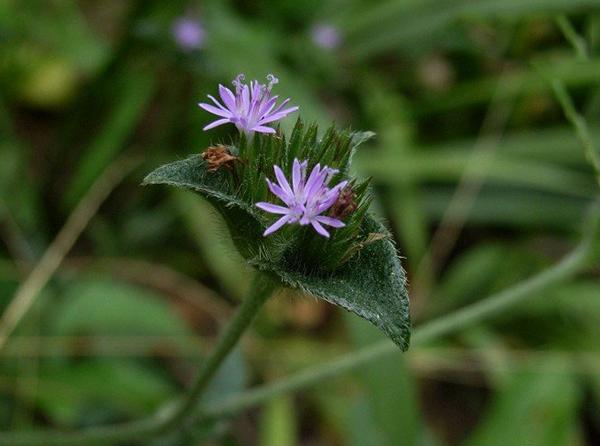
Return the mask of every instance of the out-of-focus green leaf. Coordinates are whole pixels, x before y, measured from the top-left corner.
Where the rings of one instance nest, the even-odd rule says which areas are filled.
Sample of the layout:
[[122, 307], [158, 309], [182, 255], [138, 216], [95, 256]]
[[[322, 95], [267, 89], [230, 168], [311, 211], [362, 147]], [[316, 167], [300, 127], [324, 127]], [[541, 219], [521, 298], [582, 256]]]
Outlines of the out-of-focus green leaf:
[[[371, 410], [373, 421], [378, 430], [378, 437], [384, 440], [382, 444], [391, 445], [399, 443], [416, 446], [420, 435], [423, 430], [423, 423], [417, 390], [417, 384], [403, 356], [399, 354], [375, 361], [360, 370], [361, 383], [365, 390], [365, 398]], [[357, 348], [362, 348], [382, 340], [383, 336], [370, 325], [350, 314], [345, 319]]]
[[431, 94], [423, 98], [415, 107], [413, 111], [418, 116], [439, 112], [448, 111], [462, 107], [485, 103], [491, 99], [497, 92], [500, 84], [507, 87], [503, 90], [503, 96], [507, 98], [516, 97], [523, 94], [537, 94], [550, 91], [550, 85], [540, 76], [540, 71], [551, 78], [560, 80], [567, 87], [581, 87], [594, 84], [598, 81], [595, 75], [600, 67], [600, 60], [593, 59], [586, 62], [582, 62], [568, 58], [563, 60], [554, 59], [536, 62], [536, 69], [526, 70], [520, 70], [493, 76], [489, 78], [481, 78], [468, 82], [464, 82], [445, 93], [439, 94]]
[[106, 279], [88, 279], [69, 283], [63, 297], [63, 302], [52, 309], [55, 315], [51, 330], [54, 335], [93, 335], [172, 336], [190, 334], [190, 330], [164, 299], [150, 291]]
[[32, 242], [40, 238], [39, 225], [41, 220], [39, 192], [36, 187], [38, 183], [27, 170], [28, 153], [14, 134], [13, 127], [2, 97], [0, 95], [0, 157], [2, 161], [0, 165], [0, 220], [16, 225], [18, 231], [23, 231], [19, 235], [23, 240], [12, 240], [23, 245], [21, 250], [30, 261], [35, 255], [32, 248]]
[[535, 190], [562, 193], [577, 197], [589, 198], [595, 195], [597, 188], [593, 176], [551, 164], [538, 161], [533, 161], [497, 154], [490, 166], [487, 162], [480, 164], [480, 171], [471, 153], [463, 153], [423, 151], [409, 154], [382, 154], [377, 156], [362, 154], [357, 156], [359, 169], [367, 174], [373, 176], [375, 182], [400, 186], [408, 178], [419, 182], [432, 181], [440, 182], [449, 181], [459, 181], [468, 165], [472, 174], [471, 179], [485, 179], [486, 183], [530, 188]]
[[374, 446], [385, 446], [388, 444], [385, 440], [379, 427], [373, 415], [369, 399], [364, 394], [355, 398], [348, 404], [344, 406], [345, 411], [344, 434], [345, 440], [348, 446], [360, 446], [368, 444]]
[[464, 303], [471, 299], [488, 293], [490, 288], [490, 284], [496, 276], [496, 272], [500, 264], [505, 260], [507, 252], [511, 247], [498, 244], [482, 244], [464, 253], [454, 261], [442, 278], [436, 291], [437, 294], [441, 300], [450, 301], [454, 304]]
[[[387, 152], [399, 158], [415, 149], [414, 140], [415, 123], [409, 115], [407, 102], [401, 97], [389, 94], [390, 87], [383, 84], [373, 79], [368, 80], [364, 94], [365, 105], [371, 112], [373, 119], [379, 125], [376, 129], [378, 136], [376, 140], [380, 151]], [[395, 231], [400, 235], [401, 244], [406, 251], [408, 261], [416, 270], [426, 250], [427, 238], [427, 226], [426, 217], [420, 204], [420, 193], [419, 186], [413, 183], [410, 177], [406, 177], [401, 186], [397, 188], [392, 199], [388, 201], [388, 206], [392, 213]]]
[[175, 394], [175, 388], [158, 372], [129, 361], [119, 360], [89, 360], [84, 362], [71, 364], [56, 363], [43, 368], [35, 388], [35, 393], [38, 403], [44, 412], [58, 424], [64, 426], [73, 426], [83, 421], [84, 411], [91, 409], [97, 410], [101, 409], [117, 411], [124, 415], [139, 416], [150, 412]]
[[[517, 317], [516, 328], [521, 328], [527, 334], [526, 327], [517, 321], [525, 320], [529, 322], [528, 327], [532, 326], [546, 333], [543, 339], [545, 343], [557, 349], [574, 352], [576, 358], [578, 352], [585, 354], [596, 354], [600, 351], [600, 347], [596, 341], [600, 334], [600, 327], [597, 322], [600, 318], [600, 286], [592, 280], [580, 280], [558, 286], [548, 291], [544, 299], [539, 299], [521, 307], [517, 313], [512, 315]], [[573, 363], [574, 367], [580, 366], [582, 370], [589, 370], [585, 358], [581, 358], [579, 361]]]
[[50, 47], [53, 53], [66, 58], [77, 65], [84, 73], [90, 74], [100, 67], [110, 53], [107, 43], [94, 33], [89, 26], [77, 2], [63, 1], [49, 3], [32, 1], [2, 2], [7, 7], [1, 17], [9, 19], [3, 24], [12, 32], [22, 36], [46, 49]]
[[[541, 161], [559, 164], [568, 167], [575, 167], [580, 168], [585, 167], [587, 163], [578, 141], [570, 127], [557, 126], [545, 129], [525, 130], [505, 134], [498, 143], [496, 153], [519, 159]], [[461, 139], [418, 148], [424, 152], [431, 151], [437, 153], [450, 153], [455, 154], [462, 158], [472, 152], [477, 143], [477, 139]], [[600, 130], [596, 127], [592, 134], [596, 138], [600, 138]]]
[[[478, 226], [506, 226], [518, 229], [530, 229], [551, 228], [562, 232], [566, 231], [570, 232], [577, 229], [592, 199], [569, 197], [562, 195], [548, 194], [509, 188], [489, 190], [485, 187], [475, 201], [473, 207], [469, 213], [468, 224]], [[454, 192], [453, 190], [435, 188], [437, 189], [426, 189], [423, 194], [421, 204], [425, 212], [434, 220], [440, 220], [443, 216], [449, 201]]]
[[348, 35], [352, 53], [357, 58], [372, 57], [384, 51], [415, 45], [424, 44], [419, 40], [428, 39], [431, 35], [438, 36], [440, 32], [461, 18], [480, 18], [499, 17], [516, 19], [533, 13], [550, 15], [560, 12], [573, 12], [598, 7], [596, 0], [533, 0], [525, 2], [518, 0], [413, 0], [407, 1], [389, 0], [376, 5], [366, 2], [363, 10], [355, 10], [351, 19], [345, 21], [343, 27]]
[[438, 287], [435, 292], [436, 299], [432, 304], [432, 310], [437, 314], [444, 314], [456, 308], [473, 302], [493, 293], [506, 288], [529, 276], [545, 266], [545, 262], [542, 257], [533, 253], [525, 247], [515, 243], [511, 244], [488, 243], [478, 245], [458, 256], [449, 267], [441, 279]]
[[495, 395], [488, 410], [484, 413], [482, 422], [467, 440], [464, 446], [504, 446], [508, 444], [534, 446], [562, 446], [579, 444], [579, 428], [577, 420], [577, 409], [581, 396], [576, 379], [568, 373], [540, 373], [525, 370], [515, 372], [510, 382]]
[[81, 157], [72, 177], [65, 196], [67, 207], [73, 207], [76, 203], [85, 193], [95, 180], [123, 148], [142, 116], [154, 92], [156, 82], [153, 73], [145, 69], [137, 69], [131, 68], [125, 75], [120, 77], [115, 89], [115, 96], [114, 101], [101, 132], [95, 136], [90, 145]]

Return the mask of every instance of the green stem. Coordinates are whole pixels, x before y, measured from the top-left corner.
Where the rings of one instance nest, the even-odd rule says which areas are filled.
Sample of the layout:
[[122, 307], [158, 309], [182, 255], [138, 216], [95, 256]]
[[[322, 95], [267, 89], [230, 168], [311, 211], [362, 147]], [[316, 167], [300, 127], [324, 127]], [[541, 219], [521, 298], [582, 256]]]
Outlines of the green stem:
[[585, 61], [589, 60], [590, 58], [588, 47], [586, 41], [579, 35], [566, 15], [562, 14], [557, 16], [555, 20], [562, 33], [566, 39], [573, 47], [575, 51], [577, 56], [580, 60]]
[[264, 303], [272, 294], [275, 288], [275, 282], [258, 273], [253, 282], [249, 294], [244, 300], [228, 326], [219, 338], [218, 342], [210, 356], [203, 363], [199, 371], [194, 384], [183, 403], [175, 411], [163, 426], [163, 430], [167, 430], [181, 423], [187, 415], [194, 412], [201, 397], [220, 365], [237, 343], [243, 333], [254, 319]]
[[[592, 258], [597, 257], [598, 219], [596, 214], [589, 223], [586, 236], [576, 249], [557, 264], [535, 276], [510, 288], [450, 314], [429, 322], [414, 330], [412, 338], [412, 346], [421, 345], [492, 317], [527, 299], [541, 296], [543, 291], [573, 276], [589, 265]], [[294, 392], [369, 363], [390, 354], [398, 353], [398, 347], [390, 341], [385, 340], [359, 350], [351, 352], [331, 361], [297, 373], [270, 384], [264, 385], [226, 399], [203, 410], [199, 415], [200, 420], [218, 418], [233, 415], [279, 395]]]
[[202, 364], [192, 387], [183, 400], [175, 406], [160, 410], [153, 416], [139, 421], [103, 427], [92, 428], [71, 432], [45, 431], [21, 432], [12, 432], [0, 433], [0, 444], [4, 446], [65, 446], [70, 445], [74, 446], [104, 444], [115, 444], [154, 437], [184, 424], [195, 411], [203, 394], [220, 365], [237, 343], [243, 333], [249, 326], [264, 303], [273, 292], [276, 284], [264, 275], [258, 274], [254, 279], [249, 294], [239, 307], [229, 324], [220, 336], [214, 349]]

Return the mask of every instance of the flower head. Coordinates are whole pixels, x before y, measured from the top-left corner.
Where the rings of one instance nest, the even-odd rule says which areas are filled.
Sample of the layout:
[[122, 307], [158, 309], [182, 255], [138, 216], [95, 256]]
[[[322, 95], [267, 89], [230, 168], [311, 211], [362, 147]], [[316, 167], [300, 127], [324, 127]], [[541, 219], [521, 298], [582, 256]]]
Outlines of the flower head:
[[205, 110], [222, 118], [205, 126], [203, 130], [207, 130], [228, 123], [235, 124], [239, 131], [250, 135], [255, 132], [268, 133], [275, 133], [274, 129], [266, 125], [279, 120], [299, 109], [295, 106], [284, 108], [289, 101], [289, 97], [276, 107], [277, 95], [271, 96], [272, 86], [278, 82], [277, 78], [271, 74], [267, 75], [268, 84], [262, 84], [255, 80], [251, 81], [249, 85], [244, 82], [244, 75], [240, 74], [234, 79], [235, 95], [229, 88], [219, 85], [219, 92], [223, 105], [210, 95], [207, 96], [215, 105], [200, 102], [199, 106]]
[[311, 37], [314, 44], [324, 49], [328, 50], [332, 50], [338, 47], [341, 43], [342, 39], [341, 35], [336, 27], [332, 25], [324, 23], [318, 23], [313, 26], [311, 30]]
[[307, 179], [307, 160], [301, 162], [296, 158], [293, 163], [292, 176], [292, 184], [290, 184], [279, 166], [274, 165], [274, 170], [277, 183], [266, 180], [270, 191], [283, 202], [285, 206], [264, 202], [255, 203], [257, 207], [267, 212], [282, 215], [274, 224], [267, 228], [263, 235], [266, 236], [276, 231], [286, 224], [312, 225], [319, 234], [325, 237], [331, 236], [323, 225], [340, 228], [346, 225], [340, 220], [332, 217], [321, 215], [331, 208], [337, 200], [341, 190], [347, 185], [348, 181], [343, 181], [330, 189], [328, 185], [332, 178], [338, 171], [327, 166], [321, 167], [319, 163], [313, 168]]
[[200, 21], [191, 17], [186, 16], [178, 19], [173, 23], [172, 32], [174, 38], [179, 47], [185, 51], [190, 51], [201, 48], [204, 42], [206, 33]]

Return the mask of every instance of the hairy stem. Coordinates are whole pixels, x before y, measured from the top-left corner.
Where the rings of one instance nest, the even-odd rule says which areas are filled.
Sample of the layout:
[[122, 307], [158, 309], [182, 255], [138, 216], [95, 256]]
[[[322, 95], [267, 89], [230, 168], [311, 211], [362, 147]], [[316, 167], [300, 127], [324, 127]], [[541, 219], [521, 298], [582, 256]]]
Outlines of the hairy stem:
[[249, 294], [244, 300], [225, 329], [220, 336], [212, 352], [203, 362], [192, 387], [186, 396], [177, 404], [158, 411], [154, 416], [138, 421], [116, 425], [86, 429], [72, 432], [44, 431], [0, 433], [0, 444], [4, 446], [67, 446], [96, 445], [105, 444], [116, 445], [135, 440], [140, 440], [152, 437], [164, 433], [184, 424], [195, 411], [204, 392], [221, 364], [239, 340], [241, 336], [251, 323], [264, 303], [273, 292], [276, 284], [264, 275], [260, 274], [254, 278]]

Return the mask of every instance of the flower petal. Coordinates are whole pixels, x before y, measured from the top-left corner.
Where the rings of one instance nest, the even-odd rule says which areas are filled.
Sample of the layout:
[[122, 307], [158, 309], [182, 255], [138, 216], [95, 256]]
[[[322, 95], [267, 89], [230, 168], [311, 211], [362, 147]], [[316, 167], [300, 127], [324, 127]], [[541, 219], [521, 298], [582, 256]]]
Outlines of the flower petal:
[[329, 238], [330, 236], [329, 232], [317, 221], [316, 220], [312, 220], [311, 223], [314, 229], [321, 235], [325, 237]]
[[282, 119], [283, 118], [289, 114], [298, 110], [299, 108], [298, 106], [294, 106], [287, 109], [283, 111], [271, 114], [268, 115], [262, 118], [259, 122], [261, 125]]
[[337, 200], [339, 195], [339, 193], [335, 194], [327, 197], [317, 205], [316, 214], [320, 214], [324, 212], [333, 206]]
[[230, 118], [232, 114], [228, 111], [223, 110], [209, 104], [203, 103], [199, 103], [198, 105], [203, 109], [211, 113], [221, 117]]
[[305, 188], [305, 195], [308, 200], [314, 200], [315, 196], [320, 190], [323, 186], [324, 178], [325, 180], [326, 173], [325, 169], [321, 170], [320, 164], [317, 164], [313, 169], [306, 183]]
[[203, 130], [208, 130], [216, 127], [230, 122], [230, 121], [231, 120], [223, 118], [225, 119], [220, 119], [213, 122], [204, 127]]
[[274, 224], [269, 227], [264, 231], [263, 236], [267, 236], [271, 234], [279, 229], [288, 222], [288, 216], [286, 215], [277, 220]]
[[293, 161], [292, 177], [292, 181], [293, 191], [297, 198], [304, 192], [301, 187], [303, 178], [302, 177], [302, 173], [301, 164], [297, 158]]
[[290, 98], [286, 98], [281, 104], [279, 104], [273, 112], [274, 113], [276, 113], [283, 109], [283, 108], [290, 100]]
[[248, 113], [250, 108], [250, 98], [249, 89], [248, 85], [243, 85], [241, 93], [242, 110], [246, 113]]
[[289, 213], [290, 211], [288, 208], [270, 203], [268, 202], [259, 202], [255, 204], [258, 208], [259, 208], [267, 212], [277, 214], [282, 214], [284, 215]]
[[256, 126], [252, 128], [252, 131], [263, 133], [267, 133], [272, 134], [276, 133], [276, 130], [270, 127], [262, 126]]
[[348, 183], [348, 181], [342, 181], [337, 185], [331, 189], [330, 189], [321, 197], [320, 202], [317, 208], [317, 213], [319, 214], [325, 211], [331, 207], [337, 200], [341, 191]]
[[286, 204], [289, 206], [293, 206], [293, 196], [288, 195], [280, 186], [274, 183], [267, 179], [266, 181], [271, 192], [275, 195]]
[[276, 95], [264, 102], [259, 111], [260, 116], [261, 118], [266, 116], [267, 115], [272, 111], [275, 106], [278, 96]]
[[228, 109], [232, 111], [235, 110], [235, 96], [232, 91], [228, 88], [223, 86], [224, 85], [219, 84], [219, 90], [220, 96], [223, 102]]
[[293, 192], [283, 172], [279, 166], [275, 165], [274, 164], [274, 169], [275, 175], [279, 184], [283, 190], [288, 196], [293, 197]]
[[336, 228], [340, 228], [345, 226], [345, 223], [335, 218], [324, 216], [318, 216], [314, 219], [320, 223]]
[[219, 102], [211, 95], [207, 95], [208, 98], [220, 109], [224, 111], [228, 111], [226, 107], [225, 107]]

